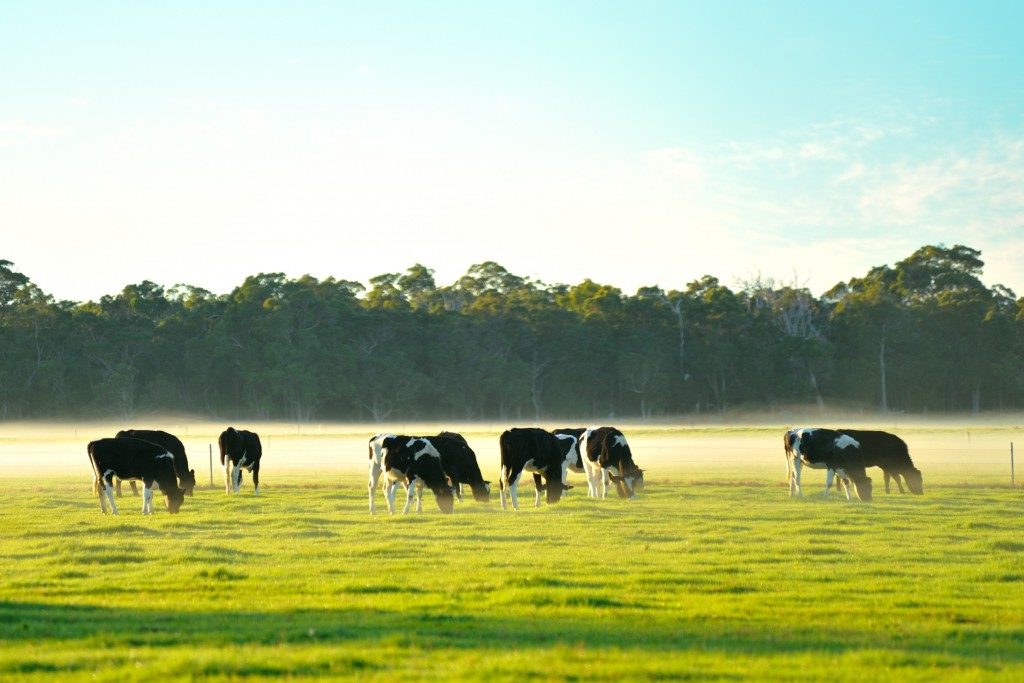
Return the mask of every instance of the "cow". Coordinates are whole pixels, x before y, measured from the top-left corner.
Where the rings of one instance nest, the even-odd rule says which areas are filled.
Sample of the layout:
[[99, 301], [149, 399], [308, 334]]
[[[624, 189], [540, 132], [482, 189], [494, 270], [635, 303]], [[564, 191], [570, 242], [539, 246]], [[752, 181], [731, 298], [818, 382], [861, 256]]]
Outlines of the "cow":
[[169, 512], [173, 514], [178, 512], [184, 500], [184, 491], [179, 488], [173, 462], [173, 455], [160, 445], [139, 439], [124, 438], [106, 438], [90, 442], [86, 448], [94, 474], [94, 493], [100, 497], [101, 513], [106, 514], [108, 500], [113, 514], [118, 514], [113, 485], [113, 478], [131, 481], [141, 480], [143, 484], [143, 514], [153, 514], [152, 500], [154, 488], [163, 492]]
[[[787, 472], [791, 496], [802, 496], [800, 480], [803, 466], [827, 470], [824, 496], [828, 496], [834, 477], [838, 474], [845, 484], [847, 479], [852, 483], [859, 499], [866, 502], [871, 500], [872, 492], [871, 478], [866, 475], [863, 454], [858, 441], [850, 436], [831, 429], [819, 428], [800, 428], [788, 430], [785, 434], [784, 442], [787, 458]], [[845, 494], [850, 499], [849, 484]]]
[[456, 496], [461, 503], [461, 489], [463, 484], [470, 486], [476, 501], [485, 503], [490, 501], [490, 488], [491, 482], [484, 480], [475, 454], [464, 437], [460, 434], [442, 431], [435, 437], [425, 437], [435, 448], [439, 452], [443, 471], [451, 481]]
[[506, 490], [509, 495], [513, 509], [518, 510], [518, 484], [524, 470], [534, 475], [536, 493], [535, 505], [539, 506], [541, 493], [546, 492], [547, 503], [551, 504], [559, 501], [563, 492], [573, 488], [567, 484], [567, 471], [571, 463], [575, 463], [574, 437], [560, 438], [544, 429], [536, 428], [512, 428], [502, 433], [499, 438], [501, 471], [500, 486], [500, 508], [505, 509]]
[[[160, 445], [174, 456], [174, 466], [180, 487], [184, 489], [187, 495], [192, 496], [196, 485], [195, 470], [188, 470], [188, 462], [184, 446], [178, 438], [168, 432], [156, 430], [144, 430], [131, 429], [118, 431], [115, 438], [127, 437], [141, 439]], [[117, 496], [121, 497], [121, 481], [117, 480]], [[137, 495], [134, 481], [130, 482], [133, 493]]]
[[254, 495], [259, 495], [259, 474], [262, 451], [262, 447], [258, 434], [245, 430], [237, 430], [229, 426], [218, 438], [221, 465], [224, 467], [226, 493], [239, 493], [241, 485], [242, 468], [251, 471], [254, 487]]
[[591, 427], [582, 431], [579, 437], [581, 461], [588, 479], [588, 495], [598, 498], [598, 484], [601, 484], [601, 499], [607, 497], [608, 482], [614, 483], [621, 498], [635, 499], [637, 491], [643, 490], [644, 486], [643, 470], [638, 467], [633, 460], [631, 450], [625, 437], [620, 430], [612, 427]]
[[921, 471], [914, 466], [906, 443], [896, 435], [882, 431], [840, 429], [839, 432], [849, 436], [858, 442], [863, 456], [865, 467], [879, 467], [883, 471], [886, 494], [890, 492], [890, 480], [895, 480], [900, 493], [905, 493], [900, 480], [902, 476], [911, 492], [915, 494], [923, 494], [923, 481]]
[[406, 489], [407, 497], [403, 514], [408, 513], [413, 495], [417, 494], [417, 512], [422, 512], [422, 492], [424, 487], [430, 488], [434, 493], [437, 504], [443, 513], [450, 514], [454, 508], [454, 498], [451, 481], [444, 473], [441, 463], [441, 455], [430, 441], [425, 438], [400, 435], [384, 435], [379, 444], [379, 450], [382, 455], [381, 468], [384, 478], [383, 487], [390, 513], [394, 514], [394, 502], [397, 485], [402, 484]]

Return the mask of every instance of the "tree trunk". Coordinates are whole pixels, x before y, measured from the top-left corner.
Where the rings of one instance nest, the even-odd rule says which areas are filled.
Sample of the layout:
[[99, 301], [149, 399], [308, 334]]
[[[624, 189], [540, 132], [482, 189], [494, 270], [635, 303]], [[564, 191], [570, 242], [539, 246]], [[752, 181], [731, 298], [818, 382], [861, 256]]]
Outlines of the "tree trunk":
[[884, 333], [881, 340], [880, 348], [879, 361], [881, 385], [881, 403], [880, 408], [883, 413], [888, 412], [886, 373], [885, 353], [886, 349], [886, 338]]
[[825, 406], [824, 401], [819, 389], [814, 371], [809, 369], [810, 382], [816, 402], [820, 412], [824, 412]]

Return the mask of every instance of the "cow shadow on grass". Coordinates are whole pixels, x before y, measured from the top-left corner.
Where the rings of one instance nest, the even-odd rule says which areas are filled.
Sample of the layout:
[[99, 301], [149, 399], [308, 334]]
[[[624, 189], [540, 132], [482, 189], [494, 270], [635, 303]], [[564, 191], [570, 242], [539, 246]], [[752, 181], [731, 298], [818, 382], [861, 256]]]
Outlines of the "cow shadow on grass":
[[[771, 655], [811, 653], [838, 655], [848, 652], [883, 649], [909, 657], [938, 656], [989, 669], [994, 661], [1003, 665], [1024, 663], [1024, 650], [1018, 646], [1024, 633], [1021, 629], [962, 628], [950, 633], [907, 634], [879, 643], [879, 633], [811, 624], [800, 626], [778, 624], [758, 629], [744, 621], [668, 620], [659, 623], [647, 614], [618, 613], [614, 619], [594, 618], [594, 613], [553, 615], [538, 610], [537, 616], [453, 613], [352, 610], [236, 611], [186, 611], [45, 604], [37, 602], [0, 601], [0, 643], [63, 641], [103, 642], [107, 647], [186, 647], [340, 643], [366, 642], [368, 649], [384, 641], [414, 648], [466, 650], [501, 649], [514, 642], [519, 649], [585, 646], [651, 653], [692, 651]], [[606, 605], [585, 603], [598, 608]]]

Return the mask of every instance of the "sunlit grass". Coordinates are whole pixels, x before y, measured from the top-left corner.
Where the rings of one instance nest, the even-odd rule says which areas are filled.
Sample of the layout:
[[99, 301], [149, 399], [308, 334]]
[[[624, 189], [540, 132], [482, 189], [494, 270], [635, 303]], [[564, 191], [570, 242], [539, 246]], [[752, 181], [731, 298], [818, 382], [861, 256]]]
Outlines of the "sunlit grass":
[[725, 471], [695, 483], [686, 472], [662, 470], [639, 501], [589, 501], [577, 487], [556, 507], [531, 508], [532, 494], [518, 514], [468, 501], [444, 517], [428, 499], [422, 516], [368, 516], [363, 477], [347, 474], [325, 480], [313, 471], [267, 476], [264, 496], [227, 497], [221, 489], [199, 489], [177, 515], [141, 516], [141, 498], [123, 498], [120, 517], [102, 516], [86, 478], [4, 479], [0, 512], [0, 679], [151, 679], [157, 676], [266, 679], [314, 677], [511, 680], [536, 679], [711, 678], [855, 679], [1022, 678], [1024, 672], [1024, 540], [1020, 535], [1021, 492], [1010, 488], [932, 487], [924, 497], [879, 495], [870, 505], [812, 496], [790, 501], [778, 477], [737, 484]]

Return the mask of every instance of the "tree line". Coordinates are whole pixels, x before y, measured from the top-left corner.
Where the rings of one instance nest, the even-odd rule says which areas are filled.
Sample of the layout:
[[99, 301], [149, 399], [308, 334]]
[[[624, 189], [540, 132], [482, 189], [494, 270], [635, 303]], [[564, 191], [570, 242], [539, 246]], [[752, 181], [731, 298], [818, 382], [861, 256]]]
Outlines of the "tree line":
[[774, 409], [804, 403], [914, 412], [1003, 410], [1024, 408], [1024, 300], [1005, 287], [983, 285], [981, 252], [968, 246], [924, 246], [893, 266], [879, 266], [816, 297], [804, 287], [759, 280], [731, 288], [708, 274], [679, 290], [645, 286], [632, 295], [588, 279], [576, 285], [548, 284], [515, 275], [493, 261], [474, 265], [454, 285], [437, 286], [431, 270], [421, 265], [371, 278], [368, 287], [354, 281], [267, 273], [252, 275], [226, 296], [184, 284], [168, 288], [145, 280], [94, 302], [55, 301], [9, 262], [0, 260], [0, 419], [115, 415], [126, 418], [140, 412], [173, 411], [249, 419], [513, 419], [671, 416], [743, 408]]

